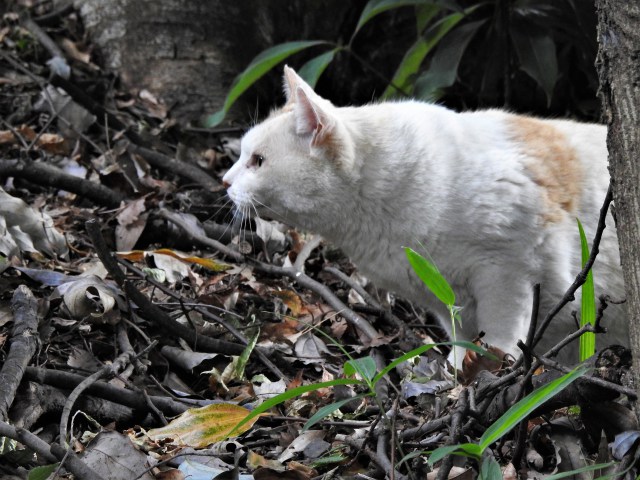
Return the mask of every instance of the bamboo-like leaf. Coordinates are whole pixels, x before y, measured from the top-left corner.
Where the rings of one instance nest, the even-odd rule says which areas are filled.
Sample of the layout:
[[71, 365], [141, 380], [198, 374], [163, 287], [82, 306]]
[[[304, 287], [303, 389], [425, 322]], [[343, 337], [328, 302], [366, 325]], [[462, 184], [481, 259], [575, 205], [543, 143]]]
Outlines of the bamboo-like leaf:
[[481, 20], [470, 22], [457, 28], [444, 37], [438, 44], [430, 62], [429, 67], [416, 81], [415, 90], [415, 97], [426, 100], [434, 100], [437, 96], [437, 92], [452, 85], [456, 80], [458, 70], [462, 57], [470, 42], [482, 25], [486, 24], [486, 18]]
[[360, 394], [353, 397], [348, 398], [326, 405], [318, 410], [305, 424], [302, 429], [301, 433], [307, 430], [320, 421], [333, 413], [344, 405], [354, 400], [357, 400], [364, 397], [370, 394]]
[[346, 361], [343, 368], [345, 376], [351, 377], [356, 373], [360, 375], [364, 379], [368, 381], [372, 380], [375, 377], [377, 368], [375, 361], [371, 356]]
[[[593, 269], [588, 272], [585, 283], [581, 286], [581, 310], [580, 325], [583, 326], [587, 324], [595, 325], [595, 320], [596, 314]], [[591, 332], [587, 332], [580, 337], [579, 351], [580, 353], [580, 361], [584, 361], [594, 355], [595, 351], [595, 334]], [[581, 263], [583, 269], [589, 259], [590, 253], [584, 230], [579, 219], [577, 219], [581, 243]]]
[[354, 35], [368, 22], [376, 16], [388, 10], [405, 6], [417, 5], [431, 3], [427, 0], [370, 0], [365, 6], [362, 12], [353, 35]]
[[525, 419], [529, 414], [565, 388], [578, 378], [587, 372], [586, 367], [578, 367], [567, 374], [534, 391], [515, 404], [488, 428], [480, 438], [479, 445], [482, 451], [507, 433], [521, 421]]
[[301, 77], [313, 88], [314, 88], [319, 78], [340, 49], [341, 48], [335, 48], [315, 57], [307, 62], [299, 69], [297, 73]]
[[275, 396], [265, 401], [250, 412], [247, 416], [237, 423], [234, 428], [230, 431], [228, 437], [247, 429], [239, 430], [249, 422], [255, 422], [256, 417], [265, 412], [271, 408], [284, 402], [308, 392], [338, 385], [363, 385], [363, 381], [352, 379], [337, 379], [329, 381], [297, 387]]
[[[391, 82], [383, 94], [383, 98], [387, 98], [393, 95], [397, 90], [394, 86], [401, 88], [404, 93], [411, 93], [408, 85], [410, 78], [416, 75], [425, 57], [438, 46], [446, 35], [469, 13], [475, 9], [475, 7], [461, 12], [452, 13], [441, 19], [428, 29], [406, 53]], [[465, 26], [457, 30], [466, 31]], [[457, 62], [454, 69], [457, 71]]]
[[206, 127], [212, 127], [218, 125], [224, 118], [229, 109], [241, 94], [245, 91], [259, 79], [276, 65], [290, 56], [304, 49], [323, 44], [328, 44], [324, 41], [293, 41], [279, 44], [265, 50], [255, 57], [246, 69], [236, 77], [226, 98], [223, 108], [217, 112], [209, 116], [205, 121]]
[[451, 287], [447, 281], [433, 264], [409, 247], [405, 247], [405, 253], [413, 269], [418, 276], [435, 296], [446, 305], [451, 306], [455, 305], [455, 295]]
[[211, 444], [228, 438], [232, 431], [241, 433], [249, 429], [259, 416], [254, 414], [253, 418], [239, 426], [238, 424], [242, 419], [247, 417], [248, 409], [234, 404], [212, 404], [204, 407], [191, 409], [186, 411], [167, 425], [163, 427], [149, 430], [147, 434], [152, 440], [170, 437], [183, 444], [196, 448], [203, 448]]
[[522, 70], [535, 80], [545, 93], [547, 98], [547, 105], [551, 104], [552, 97], [558, 76], [558, 67], [556, 49], [556, 45], [548, 32], [535, 29], [532, 24], [522, 21], [518, 21], [510, 30], [510, 32], [513, 42]]

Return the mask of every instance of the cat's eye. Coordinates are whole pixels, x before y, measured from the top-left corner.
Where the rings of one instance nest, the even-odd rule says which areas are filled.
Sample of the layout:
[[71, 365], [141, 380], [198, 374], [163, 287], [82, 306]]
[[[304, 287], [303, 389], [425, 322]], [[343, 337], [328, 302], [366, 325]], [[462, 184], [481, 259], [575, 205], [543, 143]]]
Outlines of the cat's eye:
[[261, 167], [265, 160], [264, 156], [259, 154], [253, 154], [249, 162], [249, 166], [254, 167]]

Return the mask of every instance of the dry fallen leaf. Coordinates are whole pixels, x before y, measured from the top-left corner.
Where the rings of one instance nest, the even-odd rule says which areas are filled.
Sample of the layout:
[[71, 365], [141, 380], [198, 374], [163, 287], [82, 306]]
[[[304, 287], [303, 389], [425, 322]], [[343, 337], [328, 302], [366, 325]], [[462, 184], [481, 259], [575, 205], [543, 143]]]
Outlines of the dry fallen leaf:
[[51, 256], [57, 255], [63, 257], [69, 255], [65, 237], [56, 229], [50, 216], [45, 213], [32, 208], [22, 200], [10, 195], [0, 188], [0, 217], [3, 217], [9, 233], [20, 247], [22, 251], [34, 251]]
[[[173, 438], [176, 443], [197, 448], [202, 448], [219, 441], [224, 440], [236, 425], [249, 414], [249, 409], [233, 404], [212, 404], [201, 408], [189, 409], [164, 427], [149, 430], [146, 435], [153, 440], [158, 440], [164, 438]], [[258, 418], [257, 417], [246, 423], [236, 431], [238, 435], [250, 429]]]

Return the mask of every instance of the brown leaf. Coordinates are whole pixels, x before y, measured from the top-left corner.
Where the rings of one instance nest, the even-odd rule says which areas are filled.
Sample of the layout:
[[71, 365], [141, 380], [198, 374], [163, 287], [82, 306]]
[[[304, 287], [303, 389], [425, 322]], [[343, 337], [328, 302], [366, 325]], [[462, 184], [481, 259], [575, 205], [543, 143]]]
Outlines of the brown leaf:
[[465, 381], [468, 382], [472, 381], [477, 375], [481, 371], [485, 370], [493, 372], [500, 370], [503, 366], [506, 353], [497, 347], [485, 344], [481, 339], [476, 339], [473, 343], [480, 346], [496, 357], [496, 359], [481, 355], [471, 350], [467, 350], [463, 362], [463, 366], [462, 370]]
[[302, 301], [299, 295], [294, 292], [290, 290], [272, 290], [271, 293], [282, 300], [284, 304], [288, 307], [294, 317], [299, 316], [303, 311], [303, 306]]

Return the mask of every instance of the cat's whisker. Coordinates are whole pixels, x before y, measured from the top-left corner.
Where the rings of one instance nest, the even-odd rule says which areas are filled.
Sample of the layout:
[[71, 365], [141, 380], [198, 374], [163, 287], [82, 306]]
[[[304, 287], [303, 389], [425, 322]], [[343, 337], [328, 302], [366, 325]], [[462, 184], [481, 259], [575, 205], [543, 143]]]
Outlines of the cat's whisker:
[[230, 203], [232, 203], [232, 202], [231, 198], [227, 195], [225, 195], [225, 199], [224, 202], [206, 219], [209, 220], [217, 217], [223, 209], [227, 208]]
[[[252, 200], [260, 206], [268, 210], [278, 217], [281, 218], [283, 218], [281, 214], [276, 211], [265, 204], [256, 199], [254, 199]], [[256, 211], [256, 216], [258, 213], [256, 209]]]

